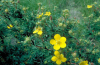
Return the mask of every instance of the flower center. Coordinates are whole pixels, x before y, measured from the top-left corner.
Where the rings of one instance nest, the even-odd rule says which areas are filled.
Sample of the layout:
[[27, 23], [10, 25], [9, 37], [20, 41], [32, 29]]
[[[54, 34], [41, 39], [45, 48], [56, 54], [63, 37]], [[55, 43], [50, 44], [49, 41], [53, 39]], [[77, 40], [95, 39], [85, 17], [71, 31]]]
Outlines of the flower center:
[[59, 44], [59, 46], [61, 42], [59, 41], [61, 40], [57, 41], [57, 44]]
[[60, 54], [58, 57], [59, 61], [61, 58]]
[[42, 29], [39, 27], [38, 30], [39, 31]]

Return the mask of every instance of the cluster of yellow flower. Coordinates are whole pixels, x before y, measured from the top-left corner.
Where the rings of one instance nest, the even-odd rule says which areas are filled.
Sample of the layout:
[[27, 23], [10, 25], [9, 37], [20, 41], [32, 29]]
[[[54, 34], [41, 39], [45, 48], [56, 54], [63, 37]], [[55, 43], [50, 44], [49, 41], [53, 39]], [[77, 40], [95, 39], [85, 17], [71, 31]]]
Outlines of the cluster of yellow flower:
[[66, 62], [67, 59], [63, 56], [65, 55], [58, 53], [60, 52], [56, 50], [59, 50], [61, 48], [65, 48], [66, 47], [66, 43], [64, 42], [66, 42], [66, 38], [65, 37], [61, 37], [59, 34], [55, 34], [54, 39], [52, 39], [50, 40], [50, 44], [55, 45], [53, 47], [56, 51], [54, 53], [55, 57], [54, 55], [51, 59], [52, 61], [56, 61], [56, 64], [60, 64], [59, 65], [63, 62]]
[[40, 35], [42, 35], [43, 31], [42, 33], [42, 27], [38, 27], [40, 26], [36, 27], [34, 32], [33, 33], [33, 34], [36, 33]]
[[[35, 31], [33, 31], [33, 34], [36, 33], [40, 35], [42, 35], [43, 31], [42, 33], [42, 27], [38, 26], [39, 27], [35, 27]], [[46, 12], [44, 15], [49, 16], [52, 14], [50, 12]], [[43, 15], [43, 14], [42, 12], [39, 16], [38, 14], [36, 18], [41, 18]], [[39, 22], [38, 21], [38, 23], [39, 23]]]
[[54, 54], [56, 56], [54, 56], [50, 59], [55, 62], [56, 60], [56, 64], [60, 64], [59, 65], [63, 62], [66, 62], [67, 59], [65, 58], [63, 54], [61, 54], [57, 51], [55, 51]]
[[10, 24], [10, 25], [6, 27], [9, 29], [13, 27], [14, 26]]
[[[52, 14], [50, 12], [46, 12], [44, 15], [49, 16]], [[43, 15], [43, 14], [42, 12], [39, 16], [38, 14], [36, 18], [41, 18]]]

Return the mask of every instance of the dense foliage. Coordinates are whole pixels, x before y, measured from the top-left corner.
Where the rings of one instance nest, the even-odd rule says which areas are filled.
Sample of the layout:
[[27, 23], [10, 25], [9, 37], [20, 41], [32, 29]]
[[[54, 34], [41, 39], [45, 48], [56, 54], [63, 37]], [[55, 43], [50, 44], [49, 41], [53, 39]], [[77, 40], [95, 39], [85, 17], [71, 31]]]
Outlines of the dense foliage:
[[35, 65], [53, 65], [57, 64], [68, 65], [76, 64], [77, 65], [89, 65], [93, 64], [98, 65], [100, 64], [100, 50], [99, 46], [100, 40], [100, 5], [96, 3], [96, 2], [90, 5], [87, 5], [87, 7], [88, 11], [92, 11], [92, 12], [88, 17], [83, 13], [81, 21], [75, 18], [72, 19], [68, 17], [70, 17], [69, 10], [67, 9], [61, 10], [63, 11], [59, 14], [57, 10], [59, 9], [57, 8], [59, 7], [55, 6], [53, 11], [45, 10], [45, 7], [41, 5], [43, 4], [41, 3], [37, 3], [38, 7], [38, 9], [30, 12], [28, 7], [25, 7], [19, 4], [19, 0], [17, 1], [10, 1], [0, 0], [0, 64], [3, 65]]

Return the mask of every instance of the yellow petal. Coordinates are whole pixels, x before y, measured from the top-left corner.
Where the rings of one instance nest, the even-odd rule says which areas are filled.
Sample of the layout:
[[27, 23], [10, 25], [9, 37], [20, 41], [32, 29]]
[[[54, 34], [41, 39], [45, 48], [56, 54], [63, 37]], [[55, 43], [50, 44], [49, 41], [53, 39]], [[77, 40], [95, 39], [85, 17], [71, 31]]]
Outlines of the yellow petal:
[[43, 32], [42, 31], [38, 31], [38, 34], [41, 35], [42, 35]]
[[52, 47], [56, 50], [59, 50], [60, 49], [60, 45], [55, 45]]
[[58, 34], [57, 33], [54, 37], [55, 40], [60, 40], [60, 37], [62, 37]]
[[92, 5], [87, 5], [87, 8], [92, 8]]
[[43, 14], [44, 13], [40, 14], [43, 15]]
[[61, 58], [62, 63], [63, 62], [66, 62], [67, 59], [63, 57], [64, 58]]
[[57, 59], [56, 64], [61, 64], [61, 60], [59, 59]]
[[12, 27], [14, 26], [10, 24], [9, 26]]
[[9, 28], [11, 27], [7, 26], [8, 29], [11, 29]]
[[60, 40], [60, 42], [66, 42], [66, 38], [65, 37], [61, 37]]
[[52, 61], [56, 61], [57, 59], [56, 55], [55, 57], [54, 55], [51, 59]]
[[83, 61], [78, 64], [80, 65], [88, 65], [88, 61]]
[[54, 45], [55, 43], [56, 45], [56, 41], [53, 39], [51, 39], [50, 42], [50, 44]]
[[52, 14], [49, 12], [47, 12], [43, 15], [50, 16]]
[[56, 51], [54, 52], [55, 56], [56, 56], [60, 55], [59, 51]]
[[66, 43], [62, 43], [64, 42], [60, 43], [60, 47], [63, 48], [67, 47], [66, 46]]
[[100, 57], [98, 60], [98, 63], [100, 63]]
[[87, 60], [83, 62], [85, 62], [87, 65], [88, 61]]
[[38, 30], [35, 30], [33, 33], [33, 34], [38, 32]]

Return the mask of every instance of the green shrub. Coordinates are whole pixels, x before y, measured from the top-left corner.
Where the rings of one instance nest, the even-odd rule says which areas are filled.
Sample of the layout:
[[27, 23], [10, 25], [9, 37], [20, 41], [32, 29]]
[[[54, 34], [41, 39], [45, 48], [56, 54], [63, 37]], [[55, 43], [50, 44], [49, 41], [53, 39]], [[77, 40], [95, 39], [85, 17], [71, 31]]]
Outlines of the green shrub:
[[96, 3], [92, 4], [90, 8], [87, 8], [89, 12], [90, 10], [92, 13], [87, 17], [83, 15], [83, 17], [81, 20], [77, 20], [76, 18], [71, 19], [70, 16], [70, 11], [67, 9], [62, 10], [60, 14], [58, 13], [57, 8], [59, 7], [55, 6], [54, 5], [54, 9], [51, 11], [48, 7], [48, 11], [43, 5], [42, 7], [42, 3], [36, 3], [38, 4], [37, 8], [31, 11], [30, 12], [29, 7], [26, 7], [19, 4], [19, 1], [10, 1], [0, 0], [0, 63], [3, 65], [3, 64], [8, 65], [34, 65], [32, 64], [39, 65], [49, 65], [62, 64], [66, 65], [77, 64], [81, 65], [82, 63], [87, 64], [91, 64], [93, 63], [97, 65], [100, 64], [100, 53], [99, 49], [100, 35], [100, 13], [99, 8], [100, 10], [100, 5], [95, 2]]

